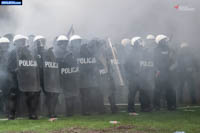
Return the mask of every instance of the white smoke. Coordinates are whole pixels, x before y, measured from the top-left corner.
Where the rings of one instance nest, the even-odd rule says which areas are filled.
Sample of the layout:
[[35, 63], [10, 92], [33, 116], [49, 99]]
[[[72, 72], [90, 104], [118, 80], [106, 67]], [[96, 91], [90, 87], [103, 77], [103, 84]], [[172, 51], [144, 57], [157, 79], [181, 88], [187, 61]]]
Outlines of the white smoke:
[[[13, 10], [14, 10], [15, 14], [10, 14], [10, 18], [17, 18], [11, 21], [14, 26], [13, 28], [13, 32], [29, 35], [30, 34], [41, 34], [51, 40], [57, 35], [67, 33], [67, 32], [72, 24], [74, 25], [76, 33], [86, 38], [97, 37], [111, 37], [111, 39], [119, 42], [122, 38], [127, 37], [131, 38], [134, 36], [145, 36], [150, 33], [155, 34], [163, 33], [169, 36], [173, 35], [174, 39], [181, 41], [186, 41], [192, 43], [196, 43], [199, 37], [197, 36], [200, 32], [198, 28], [200, 24], [200, 13], [197, 5], [200, 4], [200, 2], [196, 0], [184, 0], [180, 1], [176, 0], [166, 0], [164, 1], [158, 0], [100, 0], [60, 0], [56, 1], [50, 0], [43, 1], [39, 0], [23, 0], [23, 6], [13, 7], [8, 7]], [[181, 5], [185, 5], [191, 7], [196, 9], [192, 12], [180, 11], [177, 10], [173, 7], [178, 4]]]

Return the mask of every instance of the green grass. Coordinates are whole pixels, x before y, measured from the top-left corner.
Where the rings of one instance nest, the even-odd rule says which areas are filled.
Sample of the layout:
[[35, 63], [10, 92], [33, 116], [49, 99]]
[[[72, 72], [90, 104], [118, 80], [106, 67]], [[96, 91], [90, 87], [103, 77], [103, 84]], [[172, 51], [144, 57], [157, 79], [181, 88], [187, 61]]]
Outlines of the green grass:
[[172, 133], [176, 131], [184, 131], [187, 133], [200, 133], [200, 108], [192, 108], [193, 112], [189, 111], [184, 111], [184, 109], [180, 109], [176, 111], [172, 112], [167, 111], [163, 111], [148, 113], [139, 113], [139, 116], [130, 116], [126, 113], [119, 113], [114, 115], [110, 114], [101, 115], [83, 116], [77, 115], [69, 118], [65, 117], [60, 117], [57, 121], [53, 122], [49, 122], [47, 118], [43, 118], [39, 120], [35, 121], [30, 120], [26, 119], [18, 120], [10, 121], [12, 120], [6, 121], [0, 121], [0, 133], [13, 132], [20, 132], [33, 131], [37, 133], [46, 133], [57, 130], [66, 128], [75, 127], [92, 130], [95, 129], [95, 130], [106, 129], [116, 126], [109, 123], [109, 121], [115, 120], [120, 122], [119, 126], [133, 125], [133, 129], [129, 130], [132, 132], [137, 131], [136, 133]]

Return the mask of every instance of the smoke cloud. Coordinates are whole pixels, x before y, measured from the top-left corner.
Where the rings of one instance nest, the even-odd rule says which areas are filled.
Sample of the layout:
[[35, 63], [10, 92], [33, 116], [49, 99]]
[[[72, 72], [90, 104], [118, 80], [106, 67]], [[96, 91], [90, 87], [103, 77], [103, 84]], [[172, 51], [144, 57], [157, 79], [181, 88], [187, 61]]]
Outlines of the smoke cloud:
[[[147, 34], [151, 33], [156, 35], [160, 33], [166, 34], [169, 36], [173, 36], [173, 39], [177, 41], [186, 41], [192, 44], [196, 44], [200, 41], [198, 36], [200, 33], [199, 29], [200, 23], [200, 13], [198, 5], [200, 5], [200, 1], [194, 0], [184, 0], [180, 1], [176, 0], [136, 0], [83, 0], [62, 0], [56, 1], [48, 0], [44, 1], [38, 0], [23, 0], [23, 6], [13, 7], [1, 9], [0, 18], [1, 16], [0, 24], [1, 32], [14, 32], [28, 35], [31, 34], [41, 34], [51, 40], [57, 35], [62, 34], [66, 34], [72, 24], [74, 25], [76, 33], [86, 38], [99, 37], [109, 37], [116, 42], [126, 37], [131, 38], [134, 36], [140, 36], [145, 37]], [[194, 9], [194, 11], [181, 11], [174, 8], [175, 5], [186, 6]]]
[[15, 13], [13, 12], [14, 10], [6, 6], [5, 7], [1, 6], [0, 7], [0, 36], [1, 36], [8, 32], [12, 32], [15, 31], [16, 27], [17, 29], [17, 21], [15, 21]]

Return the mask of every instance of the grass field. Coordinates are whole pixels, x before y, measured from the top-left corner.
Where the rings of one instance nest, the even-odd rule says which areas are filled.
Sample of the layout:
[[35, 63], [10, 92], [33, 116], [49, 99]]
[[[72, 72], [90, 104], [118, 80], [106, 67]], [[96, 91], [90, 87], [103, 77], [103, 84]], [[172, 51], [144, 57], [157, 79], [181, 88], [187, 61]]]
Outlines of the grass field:
[[[163, 111], [147, 113], [141, 113], [137, 116], [129, 116], [126, 112], [122, 112], [114, 115], [110, 114], [101, 115], [83, 116], [78, 115], [71, 117], [59, 117], [57, 121], [49, 122], [47, 118], [42, 118], [36, 121], [25, 119], [20, 119], [12, 121], [8, 120], [0, 120], [0, 133], [69, 133], [105, 133], [146, 133], [173, 133], [176, 131], [184, 131], [187, 133], [200, 133], [200, 108], [187, 108], [185, 109], [179, 109], [176, 111], [171, 112], [167, 111]], [[109, 123], [109, 121], [117, 121], [121, 123], [113, 125]]]

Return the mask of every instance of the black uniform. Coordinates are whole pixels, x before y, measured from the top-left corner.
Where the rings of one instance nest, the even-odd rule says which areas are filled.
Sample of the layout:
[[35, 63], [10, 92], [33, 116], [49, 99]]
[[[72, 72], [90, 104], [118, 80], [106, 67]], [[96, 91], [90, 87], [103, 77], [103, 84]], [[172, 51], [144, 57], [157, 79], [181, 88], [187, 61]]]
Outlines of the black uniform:
[[154, 108], [158, 110], [160, 109], [160, 104], [162, 96], [164, 96], [165, 99], [166, 97], [167, 105], [168, 109], [170, 110], [174, 110], [176, 107], [176, 95], [175, 91], [172, 86], [171, 79], [170, 81], [171, 74], [170, 67], [173, 63], [172, 64], [172, 59], [170, 55], [170, 51], [171, 53], [169, 46], [166, 44], [160, 44], [155, 48], [154, 59], [155, 66], [156, 72], [156, 84], [154, 94]]
[[12, 76], [13, 80], [13, 84], [9, 93], [9, 118], [14, 120], [16, 113], [17, 100], [20, 92], [24, 93], [26, 98], [26, 103], [28, 107], [29, 114], [29, 118], [33, 119], [37, 119], [37, 111], [39, 100], [40, 93], [41, 87], [40, 89], [39, 72], [38, 65], [36, 60], [27, 47], [21, 47], [13, 50], [10, 55], [8, 61], [8, 70]]
[[192, 104], [195, 104], [197, 102], [196, 97], [196, 91], [194, 75], [196, 72], [197, 68], [197, 64], [191, 49], [188, 45], [187, 47], [179, 48], [178, 59], [178, 71], [177, 69], [178, 73], [179, 85], [178, 91], [179, 95], [179, 102], [182, 103], [183, 103], [183, 91], [185, 83], [187, 83], [191, 99]]
[[68, 116], [72, 116], [74, 113], [75, 101], [77, 97], [79, 94], [79, 75], [80, 75], [79, 71], [79, 67], [77, 63], [77, 59], [74, 55], [73, 57], [73, 53], [69, 52], [66, 52], [65, 56], [64, 56], [63, 60], [59, 61], [60, 68], [61, 82], [61, 87], [63, 91], [65, 97], [66, 115]]
[[139, 100], [141, 103], [141, 111], [149, 111], [150, 105], [150, 101], [148, 83], [149, 85], [148, 79], [149, 78], [145, 77], [145, 71], [148, 72], [151, 68], [153, 65], [151, 61], [148, 61], [147, 57], [144, 53], [143, 55], [144, 50], [145, 49], [138, 45], [133, 47], [132, 46], [132, 51], [131, 51], [129, 56], [126, 61], [125, 66], [126, 73], [129, 84], [128, 105], [128, 112], [130, 112], [131, 113], [136, 111], [135, 108], [135, 100], [137, 92], [139, 92], [140, 96], [139, 95]]

